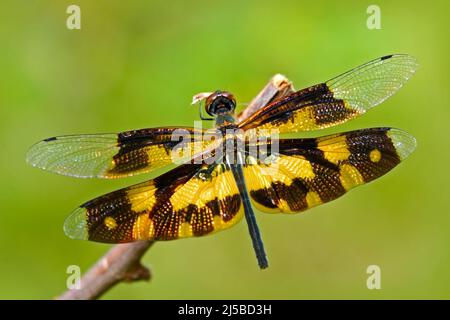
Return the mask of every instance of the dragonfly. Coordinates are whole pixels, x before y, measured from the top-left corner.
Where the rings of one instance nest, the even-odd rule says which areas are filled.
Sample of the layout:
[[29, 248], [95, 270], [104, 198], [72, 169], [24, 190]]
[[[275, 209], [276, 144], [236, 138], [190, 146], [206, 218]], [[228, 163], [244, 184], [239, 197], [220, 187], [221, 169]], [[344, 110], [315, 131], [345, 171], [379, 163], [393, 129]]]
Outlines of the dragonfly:
[[[266, 137], [271, 132], [283, 134], [325, 129], [358, 117], [396, 93], [414, 74], [418, 65], [416, 59], [406, 54], [394, 54], [378, 58], [322, 83], [292, 92], [246, 113], [243, 118], [236, 115], [236, 100], [230, 92], [218, 91], [197, 96], [201, 120], [214, 120], [216, 133], [213, 140], [210, 130], [193, 127], [160, 127], [105, 134], [86, 134], [51, 137], [32, 146], [27, 154], [27, 162], [33, 166], [56, 173], [81, 178], [116, 179], [150, 172], [174, 163], [174, 154], [182, 154], [177, 167], [153, 179], [112, 192], [86, 202], [73, 211], [64, 221], [64, 232], [68, 237], [106, 243], [122, 243], [143, 240], [170, 240], [208, 235], [232, 227], [244, 217], [260, 269], [268, 268], [268, 260], [255, 216], [254, 208], [261, 212], [289, 214], [298, 213], [338, 198], [354, 187], [367, 183], [387, 173], [412, 153], [416, 146], [415, 138], [403, 130], [387, 127], [369, 128], [312, 138], [284, 138], [250, 139], [249, 137]], [[265, 157], [254, 156], [247, 147], [256, 146]], [[230, 142], [239, 142], [242, 147], [223, 148]], [[181, 130], [185, 139], [174, 138], [174, 134]]]

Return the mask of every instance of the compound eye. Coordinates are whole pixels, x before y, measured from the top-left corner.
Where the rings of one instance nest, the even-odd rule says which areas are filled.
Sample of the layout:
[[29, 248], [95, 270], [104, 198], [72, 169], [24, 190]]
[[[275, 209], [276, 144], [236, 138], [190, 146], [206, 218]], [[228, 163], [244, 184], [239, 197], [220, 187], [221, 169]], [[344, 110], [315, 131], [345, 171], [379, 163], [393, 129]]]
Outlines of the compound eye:
[[211, 94], [205, 99], [205, 106], [204, 104], [205, 110], [210, 116], [215, 116], [216, 101], [217, 99], [218, 92], [215, 92]]
[[215, 111], [214, 113], [215, 108], [213, 107], [215, 107], [214, 103], [213, 103], [206, 101], [205, 106], [205, 111], [211, 116], [215, 116]]
[[209, 115], [214, 116], [220, 114], [228, 113], [234, 111], [235, 107], [235, 99], [230, 93], [226, 92], [217, 91], [212, 94], [206, 98], [205, 105], [205, 110]]

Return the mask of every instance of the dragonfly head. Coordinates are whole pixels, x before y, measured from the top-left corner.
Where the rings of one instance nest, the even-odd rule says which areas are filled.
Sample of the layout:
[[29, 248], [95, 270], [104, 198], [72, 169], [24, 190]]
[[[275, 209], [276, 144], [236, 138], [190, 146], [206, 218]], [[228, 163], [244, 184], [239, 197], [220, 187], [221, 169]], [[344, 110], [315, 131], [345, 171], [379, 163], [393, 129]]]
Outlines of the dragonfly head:
[[205, 105], [205, 111], [211, 116], [215, 116], [229, 114], [234, 112], [236, 106], [236, 102], [234, 97], [231, 93], [223, 91], [215, 91], [210, 95], [206, 98]]
[[221, 116], [226, 115], [232, 115], [236, 107], [236, 102], [234, 97], [231, 93], [224, 91], [220, 91], [218, 90], [214, 92], [206, 92], [200, 93], [194, 96], [192, 104], [199, 104], [200, 108], [200, 114], [203, 120], [214, 120], [212, 119], [206, 119], [202, 116], [201, 107], [201, 103], [204, 102], [204, 107], [207, 114], [213, 117]]

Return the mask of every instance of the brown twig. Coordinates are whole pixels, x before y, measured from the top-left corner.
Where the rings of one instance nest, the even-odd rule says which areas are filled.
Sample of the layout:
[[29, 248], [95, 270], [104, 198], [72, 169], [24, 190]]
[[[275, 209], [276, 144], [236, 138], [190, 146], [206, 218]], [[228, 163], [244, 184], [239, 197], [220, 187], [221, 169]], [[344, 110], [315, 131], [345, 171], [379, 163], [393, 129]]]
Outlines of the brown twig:
[[254, 113], [259, 109], [273, 101], [294, 92], [294, 89], [291, 82], [284, 76], [280, 74], [275, 74], [267, 84], [260, 92], [241, 113], [237, 116], [239, 122], [247, 118]]
[[82, 277], [80, 289], [70, 289], [56, 299], [63, 300], [90, 300], [99, 298], [104, 293], [120, 282], [129, 282], [141, 280], [150, 280], [151, 276], [150, 270], [142, 265], [140, 261], [145, 252], [153, 245], [154, 241], [139, 241], [134, 243], [120, 244], [116, 245], [109, 251]]
[[[154, 241], [139, 241], [134, 243], [120, 244], [116, 245], [109, 251], [88, 271], [82, 276], [80, 289], [71, 289], [56, 298], [60, 300], [87, 300], [96, 299], [120, 282], [130, 282], [142, 280], [150, 281], [151, 275], [151, 271], [146, 267], [141, 264], [141, 259], [148, 249], [153, 245]], [[246, 118], [268, 103], [276, 99], [286, 95], [293, 91], [292, 85], [287, 78], [277, 73], [253, 100], [245, 110], [238, 115], [238, 122]]]

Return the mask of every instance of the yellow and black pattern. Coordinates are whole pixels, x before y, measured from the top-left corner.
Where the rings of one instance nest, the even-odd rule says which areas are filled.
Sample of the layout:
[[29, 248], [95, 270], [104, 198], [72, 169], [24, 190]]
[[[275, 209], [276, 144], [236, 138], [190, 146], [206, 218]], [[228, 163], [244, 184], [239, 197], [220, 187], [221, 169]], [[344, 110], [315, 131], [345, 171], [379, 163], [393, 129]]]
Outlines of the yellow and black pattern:
[[248, 158], [244, 169], [244, 173], [250, 195], [255, 203], [256, 207], [265, 212], [279, 212], [288, 213], [299, 212], [337, 198], [352, 188], [373, 180], [383, 175], [392, 169], [412, 152], [415, 147], [415, 139], [407, 133], [398, 129], [384, 128], [373, 128], [360, 130], [313, 139], [285, 139], [279, 141], [279, 152], [270, 164], [260, 163], [252, 158]]
[[121, 243], [142, 240], [169, 240], [207, 235], [233, 226], [245, 215], [259, 265], [263, 269], [269, 265], [249, 197], [259, 210], [271, 213], [296, 213], [338, 198], [354, 187], [367, 183], [387, 173], [409, 155], [415, 149], [415, 139], [405, 131], [389, 128], [376, 128], [359, 130], [317, 138], [274, 140], [273, 134], [321, 129], [336, 125], [359, 116], [397, 92], [415, 72], [418, 62], [408, 55], [388, 55], [372, 61], [323, 83], [285, 95], [281, 98], [243, 113], [240, 122], [236, 123], [234, 111], [237, 104], [230, 93], [219, 91], [209, 94], [205, 102], [205, 111], [216, 119], [214, 130], [178, 127], [154, 128], [128, 131], [117, 134], [75, 135], [49, 138], [34, 145], [27, 154], [27, 160], [31, 165], [60, 174], [85, 178], [119, 178], [146, 172], [174, 163], [178, 167], [154, 179], [98, 197], [81, 205], [65, 220], [64, 231], [71, 238], [110, 243]]
[[314, 130], [335, 126], [354, 118], [364, 113], [369, 109], [379, 104], [399, 90], [414, 73], [417, 67], [417, 62], [413, 57], [406, 55], [390, 55], [379, 58], [354, 69], [328, 81], [293, 93], [264, 107], [240, 123], [239, 127], [245, 130], [256, 129], [256, 133], [260, 133], [259, 129], [270, 130], [276, 130], [281, 133]]
[[74, 211], [67, 219], [64, 226], [65, 233], [72, 238], [111, 243], [117, 243], [148, 239], [159, 240], [168, 240], [205, 235], [230, 227], [240, 220], [243, 215], [241, 198], [230, 168], [224, 164], [211, 165], [187, 164], [170, 171], [150, 181], [116, 191], [87, 202]]
[[[27, 154], [27, 161], [34, 166], [60, 174], [84, 178], [119, 178], [151, 171], [165, 166], [177, 161], [188, 160], [193, 157], [194, 153], [200, 153], [219, 141], [205, 138], [206, 132], [198, 129], [177, 127], [178, 128], [153, 128], [128, 131], [117, 134], [74, 135], [55, 137], [44, 140], [34, 145]], [[173, 135], [174, 132], [183, 132], [184, 136]]]

